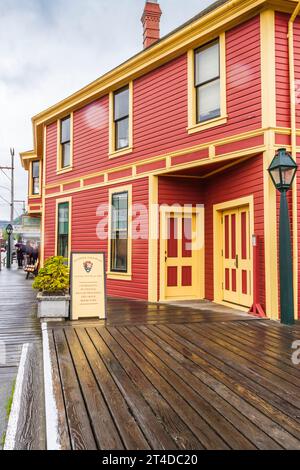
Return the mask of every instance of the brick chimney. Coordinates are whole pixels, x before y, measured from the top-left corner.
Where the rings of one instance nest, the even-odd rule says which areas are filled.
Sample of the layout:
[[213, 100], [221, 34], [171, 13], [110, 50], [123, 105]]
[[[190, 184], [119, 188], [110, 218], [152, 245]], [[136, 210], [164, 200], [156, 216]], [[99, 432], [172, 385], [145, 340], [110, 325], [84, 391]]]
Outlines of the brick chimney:
[[145, 6], [144, 12], [141, 20], [143, 25], [144, 31], [144, 49], [150, 46], [156, 42], [160, 39], [160, 20], [162, 12], [158, 3], [158, 0], [147, 0]]

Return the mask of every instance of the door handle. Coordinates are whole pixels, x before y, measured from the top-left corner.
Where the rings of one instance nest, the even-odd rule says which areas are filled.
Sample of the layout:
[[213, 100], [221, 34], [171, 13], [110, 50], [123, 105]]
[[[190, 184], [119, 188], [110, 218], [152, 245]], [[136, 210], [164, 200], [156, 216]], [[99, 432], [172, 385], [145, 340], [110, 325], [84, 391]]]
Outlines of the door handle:
[[167, 261], [168, 257], [167, 256], [167, 252], [165, 252], [165, 264]]
[[239, 259], [237, 254], [236, 256], [236, 266], [237, 270], [239, 266]]

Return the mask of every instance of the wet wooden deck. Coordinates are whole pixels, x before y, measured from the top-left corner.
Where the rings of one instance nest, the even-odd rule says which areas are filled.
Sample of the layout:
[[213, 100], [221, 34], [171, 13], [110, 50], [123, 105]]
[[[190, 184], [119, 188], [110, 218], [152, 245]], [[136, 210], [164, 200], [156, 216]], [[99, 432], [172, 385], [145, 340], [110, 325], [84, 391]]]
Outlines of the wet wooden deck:
[[300, 338], [300, 327], [285, 327], [270, 321], [251, 320], [243, 316], [217, 315], [176, 307], [158, 306], [122, 301], [112, 301], [109, 322], [76, 322], [48, 327], [54, 369], [56, 398], [59, 408], [61, 442], [64, 449], [168, 449], [300, 449], [300, 366], [294, 366], [291, 361], [291, 343]]
[[32, 283], [30, 280], [26, 281], [24, 271], [18, 270], [14, 267], [11, 271], [4, 269], [0, 272], [0, 339], [5, 345], [6, 356], [5, 363], [0, 365], [3, 367], [18, 367], [22, 349], [23, 343], [41, 343], [41, 332], [40, 323], [37, 318], [36, 313], [36, 295], [32, 288]]
[[33, 290], [31, 281], [25, 279], [25, 273], [14, 266], [10, 271], [3, 269], [0, 273], [0, 401], [0, 438], [3, 438], [7, 426], [6, 405], [12, 393], [13, 384], [17, 375], [23, 345], [28, 342], [33, 350], [32, 366], [27, 369], [22, 398], [22, 411], [18, 421], [18, 426], [16, 440], [16, 449], [23, 450], [38, 450], [45, 449], [45, 443], [42, 370], [42, 349], [41, 328], [36, 313], [36, 294]]

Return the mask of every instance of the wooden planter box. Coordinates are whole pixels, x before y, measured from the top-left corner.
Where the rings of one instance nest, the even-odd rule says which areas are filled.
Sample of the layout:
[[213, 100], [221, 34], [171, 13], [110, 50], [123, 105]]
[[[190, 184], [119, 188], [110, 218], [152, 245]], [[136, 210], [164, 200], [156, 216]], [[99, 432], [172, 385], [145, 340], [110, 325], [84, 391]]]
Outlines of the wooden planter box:
[[38, 306], [38, 318], [42, 319], [45, 321], [52, 321], [65, 320], [69, 318], [70, 295], [58, 296], [48, 296], [41, 293], [37, 294]]

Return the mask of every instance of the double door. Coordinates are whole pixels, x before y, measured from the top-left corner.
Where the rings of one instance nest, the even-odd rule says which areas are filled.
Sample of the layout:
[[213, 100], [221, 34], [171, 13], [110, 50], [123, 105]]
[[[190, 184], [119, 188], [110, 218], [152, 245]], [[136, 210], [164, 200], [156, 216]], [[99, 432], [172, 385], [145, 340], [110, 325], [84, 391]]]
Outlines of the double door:
[[224, 211], [222, 215], [223, 237], [223, 248], [222, 252], [223, 266], [223, 300], [232, 303], [247, 307], [250, 307], [252, 303], [252, 264], [251, 253], [250, 230], [250, 217], [249, 206], [244, 206]]

